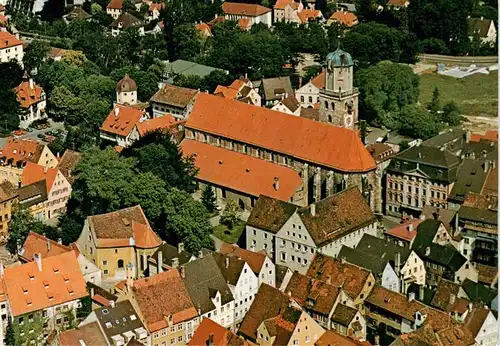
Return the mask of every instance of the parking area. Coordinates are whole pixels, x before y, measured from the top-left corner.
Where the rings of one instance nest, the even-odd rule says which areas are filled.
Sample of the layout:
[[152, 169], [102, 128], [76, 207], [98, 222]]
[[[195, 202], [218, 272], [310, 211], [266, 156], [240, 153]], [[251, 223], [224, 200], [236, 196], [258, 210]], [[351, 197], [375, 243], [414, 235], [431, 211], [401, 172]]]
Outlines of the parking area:
[[[21, 134], [21, 132], [14, 131], [11, 136], [22, 139], [28, 139], [37, 140], [47, 144], [52, 140], [54, 140], [56, 136], [60, 134], [64, 134], [64, 122], [55, 122], [49, 118], [47, 124], [47, 125], [42, 128], [31, 128], [28, 130], [24, 130]], [[0, 138], [0, 146], [4, 145], [6, 141], [6, 138]]]

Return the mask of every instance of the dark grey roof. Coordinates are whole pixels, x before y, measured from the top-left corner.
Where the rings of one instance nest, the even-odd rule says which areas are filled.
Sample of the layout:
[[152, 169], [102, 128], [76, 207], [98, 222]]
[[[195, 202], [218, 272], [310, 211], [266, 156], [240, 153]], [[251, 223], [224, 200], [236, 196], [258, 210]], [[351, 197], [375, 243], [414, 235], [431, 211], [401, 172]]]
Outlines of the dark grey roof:
[[64, 17], [68, 20], [86, 20], [91, 18], [92, 16], [81, 8], [82, 7], [76, 6]]
[[445, 209], [434, 207], [430, 205], [425, 205], [422, 211], [422, 216], [426, 219], [436, 219], [442, 222], [447, 229], [448, 230], [454, 227], [454, 217], [457, 213], [457, 210]]
[[498, 295], [498, 291], [491, 288], [483, 285], [479, 283], [474, 282], [467, 278], [462, 284], [463, 289], [471, 301], [473, 302], [490, 305], [497, 296]]
[[491, 19], [479, 18], [468, 18], [467, 22], [468, 24], [468, 35], [473, 37], [476, 33], [479, 37], [486, 37], [488, 33], [488, 31], [491, 25], [492, 21]]
[[[121, 15], [114, 21], [110, 24], [110, 27], [115, 28], [120, 28], [126, 29], [131, 28], [137, 28], [143, 26], [143, 22], [131, 14], [126, 12]], [[121, 23], [121, 27], [120, 27], [120, 23]]]
[[28, 208], [39, 203], [44, 202], [48, 200], [46, 185], [46, 180], [42, 180], [35, 183], [21, 187], [18, 190], [19, 201], [21, 205]]
[[108, 300], [109, 301], [114, 300], [112, 301], [117, 301], [117, 296], [114, 295], [105, 289], [93, 283], [89, 282], [87, 282], [86, 287], [87, 285], [87, 290], [92, 294], [92, 298], [95, 295], [99, 295]]
[[161, 251], [163, 258], [163, 265], [172, 266], [172, 262], [173, 258], [178, 258], [180, 266], [188, 262], [194, 255], [183, 249], [179, 254], [179, 248], [171, 245], [167, 243], [163, 243], [158, 249], [153, 255], [153, 256], [149, 258], [148, 262], [155, 264], [157, 264], [158, 254]]
[[115, 307], [108, 306], [94, 310], [97, 317], [98, 321], [108, 340], [111, 344], [113, 343], [112, 336], [122, 334], [128, 331], [134, 332], [135, 329], [144, 328], [144, 325], [129, 300], [126, 300], [116, 303]]
[[264, 79], [262, 81], [262, 86], [264, 93], [264, 97], [266, 101], [278, 100], [282, 100], [282, 94], [293, 95], [293, 90], [290, 79], [287, 75], [287, 77], [280, 77]]
[[496, 160], [498, 155], [498, 146], [496, 142], [485, 140], [481, 140], [478, 142], [469, 142], [464, 144], [461, 154], [463, 156], [466, 158], [477, 159], [482, 159], [485, 153], [486, 155], [486, 159], [491, 160]]
[[463, 201], [467, 192], [473, 192], [480, 193], [488, 174], [488, 170], [484, 170], [485, 166], [481, 160], [464, 159], [457, 172], [457, 178], [449, 197], [453, 201], [461, 204]]
[[422, 145], [439, 148], [445, 146], [448, 150], [452, 151], [456, 151], [460, 150], [465, 142], [466, 138], [466, 130], [459, 128], [455, 128], [453, 129], [449, 129], [423, 142]]
[[278, 288], [280, 288], [287, 273], [290, 269], [286, 266], [277, 264], [275, 266], [275, 272], [276, 280], [275, 280], [277, 289]]
[[411, 252], [408, 248], [398, 246], [393, 243], [380, 238], [378, 238], [368, 234], [364, 234], [356, 247], [356, 250], [375, 257], [380, 258], [389, 262], [394, 266], [396, 255], [398, 253], [400, 253], [400, 257], [401, 265], [405, 263]]
[[226, 304], [234, 299], [232, 294], [214, 258], [210, 255], [204, 255], [203, 257], [187, 263], [184, 265], [185, 271], [185, 277], [184, 281], [192, 301], [196, 308], [201, 309], [202, 314], [212, 311], [215, 307], [211, 299], [215, 297], [215, 293], [219, 290], [221, 297], [221, 303], [222, 305]]
[[388, 261], [383, 259], [379, 257], [376, 257], [368, 253], [351, 248], [343, 245], [337, 257], [338, 259], [345, 260], [350, 263], [361, 267], [371, 271], [375, 276], [381, 276], [388, 262]]
[[463, 256], [451, 245], [447, 246], [432, 243], [425, 246], [423, 245], [413, 245], [412, 248], [425, 262], [431, 262], [443, 266], [449, 270], [454, 273], [460, 269], [464, 264], [468, 260]]
[[440, 225], [441, 225], [441, 221], [433, 219], [428, 219], [420, 223], [417, 228], [417, 234], [414, 240], [413, 246], [419, 245], [420, 246], [425, 246], [432, 243], [438, 230]]
[[349, 326], [350, 323], [353, 319], [358, 311], [358, 310], [355, 309], [342, 304], [338, 304], [336, 307], [334, 312], [331, 317], [331, 320], [335, 322], [339, 323], [344, 326]]
[[[467, 220], [496, 225], [497, 225], [498, 221], [497, 214], [498, 214], [497, 210], [493, 209], [485, 209], [477, 208], [469, 206], [464, 206], [462, 205], [458, 211], [458, 215], [460, 220]], [[496, 205], [493, 206], [496, 208]]]
[[405, 174], [416, 172], [420, 172], [430, 179], [447, 182], [448, 183], [455, 182], [460, 159], [447, 150], [442, 150], [438, 148], [425, 146], [421, 145], [412, 147], [394, 156], [388, 168], [389, 171]]

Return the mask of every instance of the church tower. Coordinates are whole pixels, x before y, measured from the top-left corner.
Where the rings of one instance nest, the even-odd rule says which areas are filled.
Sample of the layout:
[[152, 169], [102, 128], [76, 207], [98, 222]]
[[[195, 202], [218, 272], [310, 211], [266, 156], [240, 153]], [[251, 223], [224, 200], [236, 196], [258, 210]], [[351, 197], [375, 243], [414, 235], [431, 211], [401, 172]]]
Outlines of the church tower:
[[332, 124], [336, 126], [352, 129], [356, 129], [358, 121], [358, 89], [353, 87], [353, 61], [351, 55], [339, 48], [335, 51], [328, 54], [326, 58], [326, 75], [325, 88], [320, 90], [319, 102], [320, 100], [319, 117], [320, 121]]
[[136, 82], [130, 78], [128, 74], [125, 74], [124, 78], [119, 81], [117, 85], [116, 91], [116, 95], [117, 103], [124, 105], [124, 104], [133, 105], [137, 104], [138, 100], [137, 99], [137, 89]]

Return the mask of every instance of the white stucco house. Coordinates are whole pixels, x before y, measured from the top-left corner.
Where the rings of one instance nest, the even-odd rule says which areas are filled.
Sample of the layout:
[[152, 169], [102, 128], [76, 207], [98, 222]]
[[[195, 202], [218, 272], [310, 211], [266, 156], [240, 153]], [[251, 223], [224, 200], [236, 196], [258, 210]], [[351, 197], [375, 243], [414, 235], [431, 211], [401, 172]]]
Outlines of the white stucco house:
[[232, 20], [238, 22], [238, 25], [244, 29], [248, 29], [255, 24], [262, 23], [270, 27], [272, 26], [272, 9], [256, 4], [240, 3], [228, 2], [224, 2], [222, 6], [222, 10], [225, 20]]
[[326, 75], [324, 71], [313, 78], [307, 83], [295, 91], [296, 98], [300, 103], [302, 107], [307, 108], [312, 108], [319, 103], [319, 91], [325, 88], [326, 79]]

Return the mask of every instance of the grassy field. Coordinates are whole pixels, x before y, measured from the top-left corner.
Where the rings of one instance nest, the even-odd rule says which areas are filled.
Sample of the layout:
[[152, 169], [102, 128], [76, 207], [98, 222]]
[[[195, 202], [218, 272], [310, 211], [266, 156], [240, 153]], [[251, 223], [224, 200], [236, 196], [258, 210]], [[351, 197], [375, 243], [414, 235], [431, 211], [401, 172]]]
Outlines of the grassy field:
[[233, 244], [237, 242], [240, 236], [245, 228], [245, 222], [239, 220], [233, 227], [232, 231], [228, 229], [227, 226], [221, 224], [214, 227], [213, 230], [213, 235], [221, 240], [226, 243]]
[[456, 102], [464, 115], [479, 116], [497, 116], [498, 91], [498, 72], [496, 71], [488, 75], [476, 74], [465, 78], [459, 79], [451, 77], [438, 75], [437, 73], [423, 73], [420, 77], [420, 102], [427, 104], [431, 99], [433, 90], [437, 86], [440, 92], [441, 103], [444, 104], [450, 101]]

